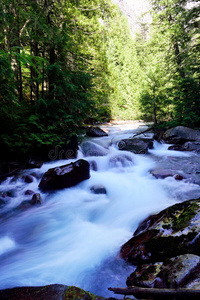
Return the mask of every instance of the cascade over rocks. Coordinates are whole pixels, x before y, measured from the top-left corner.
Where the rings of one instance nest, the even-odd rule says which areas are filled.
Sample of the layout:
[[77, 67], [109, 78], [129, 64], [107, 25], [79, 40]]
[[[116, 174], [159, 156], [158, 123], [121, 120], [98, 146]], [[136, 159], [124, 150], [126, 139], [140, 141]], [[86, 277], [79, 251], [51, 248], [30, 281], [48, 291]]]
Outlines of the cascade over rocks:
[[71, 187], [85, 180], [90, 178], [90, 172], [89, 174], [90, 169], [89, 164], [86, 160], [80, 159], [73, 163], [50, 169], [44, 174], [39, 184], [39, 188], [44, 191], [62, 189]]
[[153, 147], [153, 140], [151, 139], [145, 139], [136, 138], [132, 139], [124, 139], [119, 142], [118, 145], [119, 150], [131, 151], [132, 152], [136, 154], [146, 154], [148, 151], [148, 149], [152, 149]]
[[93, 142], [88, 141], [81, 143], [81, 148], [83, 153], [85, 157], [94, 156], [105, 156], [110, 152], [107, 149]]
[[199, 222], [200, 214], [200, 199], [196, 200], [191, 200], [176, 204], [166, 209], [155, 215], [152, 215], [141, 223], [131, 239], [122, 246], [120, 253], [123, 258], [134, 264], [143, 264], [149, 262], [157, 262], [180, 255], [187, 254], [200, 254], [200, 226]]
[[86, 131], [87, 136], [92, 137], [99, 137], [108, 136], [108, 134], [103, 130], [99, 127], [94, 127], [90, 126], [92, 127], [88, 127], [87, 126]]

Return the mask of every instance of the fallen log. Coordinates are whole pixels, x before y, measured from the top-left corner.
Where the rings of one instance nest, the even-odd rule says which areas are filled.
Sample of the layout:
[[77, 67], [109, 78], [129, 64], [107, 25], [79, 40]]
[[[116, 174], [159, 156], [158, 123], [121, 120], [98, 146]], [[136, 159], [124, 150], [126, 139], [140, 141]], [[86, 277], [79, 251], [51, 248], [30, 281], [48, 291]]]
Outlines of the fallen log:
[[188, 299], [192, 300], [196, 299], [200, 299], [200, 289], [179, 288], [175, 289], [165, 288], [146, 288], [140, 287], [120, 288], [111, 288], [111, 287], [107, 289], [117, 294], [128, 295], [132, 295], [139, 298], [147, 299], [150, 297], [152, 297], [156, 299], [161, 299], [160, 296], [163, 299]]
[[150, 131], [154, 129], [154, 126], [153, 126], [151, 127], [150, 127], [147, 129], [132, 136], [132, 138], [136, 138], [135, 137], [143, 134], [144, 136], [145, 133]]

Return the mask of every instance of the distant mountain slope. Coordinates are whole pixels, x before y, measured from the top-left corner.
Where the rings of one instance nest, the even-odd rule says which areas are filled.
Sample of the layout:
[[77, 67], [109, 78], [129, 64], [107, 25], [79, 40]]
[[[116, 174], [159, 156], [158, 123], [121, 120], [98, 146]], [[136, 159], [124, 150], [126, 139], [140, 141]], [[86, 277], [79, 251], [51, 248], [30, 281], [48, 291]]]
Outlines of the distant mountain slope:
[[138, 24], [139, 20], [146, 23], [149, 23], [151, 19], [149, 14], [148, 13], [144, 15], [141, 18], [141, 15], [148, 11], [150, 9], [150, 5], [148, 0], [111, 0], [115, 3], [119, 5], [120, 9], [124, 12], [128, 19], [131, 29], [132, 33], [134, 33], [139, 26]]

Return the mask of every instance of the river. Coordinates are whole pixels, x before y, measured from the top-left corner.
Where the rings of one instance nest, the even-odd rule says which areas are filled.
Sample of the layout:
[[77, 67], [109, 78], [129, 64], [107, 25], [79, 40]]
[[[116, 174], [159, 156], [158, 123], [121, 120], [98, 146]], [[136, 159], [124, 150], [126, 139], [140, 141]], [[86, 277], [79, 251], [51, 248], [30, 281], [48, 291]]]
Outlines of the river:
[[[0, 192], [12, 191], [12, 196], [5, 206], [1, 208], [0, 235], [0, 289], [21, 286], [38, 286], [56, 283], [77, 286], [101, 296], [113, 296], [107, 287], [125, 287], [126, 278], [135, 268], [121, 259], [119, 255], [120, 246], [130, 238], [140, 222], [149, 215], [157, 212], [177, 202], [194, 198], [200, 197], [200, 186], [187, 180], [178, 181], [171, 177], [164, 179], [157, 179], [149, 172], [157, 166], [171, 164], [174, 160], [179, 167], [192, 159], [200, 159], [197, 154], [166, 150], [167, 146], [154, 142], [154, 148], [146, 155], [138, 155], [117, 149], [117, 144], [120, 139], [132, 137], [138, 130], [142, 131], [146, 126], [137, 127], [133, 126], [105, 126], [104, 128], [109, 131], [109, 137], [93, 138], [92, 142], [107, 149], [108, 155], [102, 156], [84, 157], [80, 146], [78, 158], [83, 158], [89, 161], [96, 161], [98, 171], [90, 171], [91, 177], [74, 187], [50, 193], [43, 193], [37, 188], [42, 174], [50, 168], [68, 163], [75, 160], [54, 161], [44, 164], [40, 169], [24, 170], [25, 175], [35, 173], [34, 182], [27, 184], [20, 178], [9, 178], [0, 185]], [[23, 201], [31, 198], [24, 194], [27, 189], [41, 193], [43, 202], [41, 206], [30, 208], [24, 211], [14, 209]], [[106, 188], [107, 194], [95, 194], [89, 189], [96, 184], [101, 184]], [[151, 137], [151, 132], [145, 135]]]

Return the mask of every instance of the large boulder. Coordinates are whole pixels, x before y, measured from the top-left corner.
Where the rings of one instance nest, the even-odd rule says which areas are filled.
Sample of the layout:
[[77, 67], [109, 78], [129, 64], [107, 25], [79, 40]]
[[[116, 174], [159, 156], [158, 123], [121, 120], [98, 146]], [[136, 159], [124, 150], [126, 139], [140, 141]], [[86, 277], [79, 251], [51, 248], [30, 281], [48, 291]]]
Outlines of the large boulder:
[[137, 264], [143, 264], [149, 262], [156, 262], [166, 260], [164, 259], [186, 254], [200, 254], [200, 225], [199, 221], [200, 217], [200, 199], [196, 200], [191, 200], [176, 204], [162, 211], [156, 215], [152, 215], [141, 223], [131, 239], [123, 245], [120, 252], [122, 257], [132, 263]]
[[86, 160], [80, 159], [73, 163], [72, 163], [54, 168], [48, 170], [43, 176], [39, 184], [39, 188], [44, 191], [52, 190], [56, 190], [71, 187], [85, 180], [90, 178], [90, 174], [89, 170], [90, 170], [89, 164]]
[[92, 137], [99, 137], [108, 136], [108, 134], [103, 130], [99, 127], [94, 127], [90, 126], [92, 127], [88, 127], [87, 126], [86, 131], [87, 136]]
[[164, 262], [159, 262], [147, 264], [142, 265], [137, 267], [137, 269], [128, 277], [126, 282], [127, 286], [136, 286], [154, 288], [169, 288], [188, 287], [188, 285], [192, 286], [196, 285], [197, 279], [199, 286], [200, 275], [199, 277], [200, 265], [200, 257], [196, 255], [190, 254], [181, 255], [170, 259], [165, 260]]
[[152, 149], [153, 147], [153, 140], [151, 139], [140, 139], [134, 138], [136, 139], [124, 139], [119, 142], [118, 145], [119, 150], [131, 151], [132, 152], [136, 154], [146, 154], [148, 151], [148, 149]]
[[187, 127], [182, 126], [178, 126], [167, 130], [164, 134], [164, 139], [166, 143], [175, 144], [182, 144], [187, 141], [195, 141], [199, 140], [200, 142], [200, 132], [199, 130], [195, 130]]

